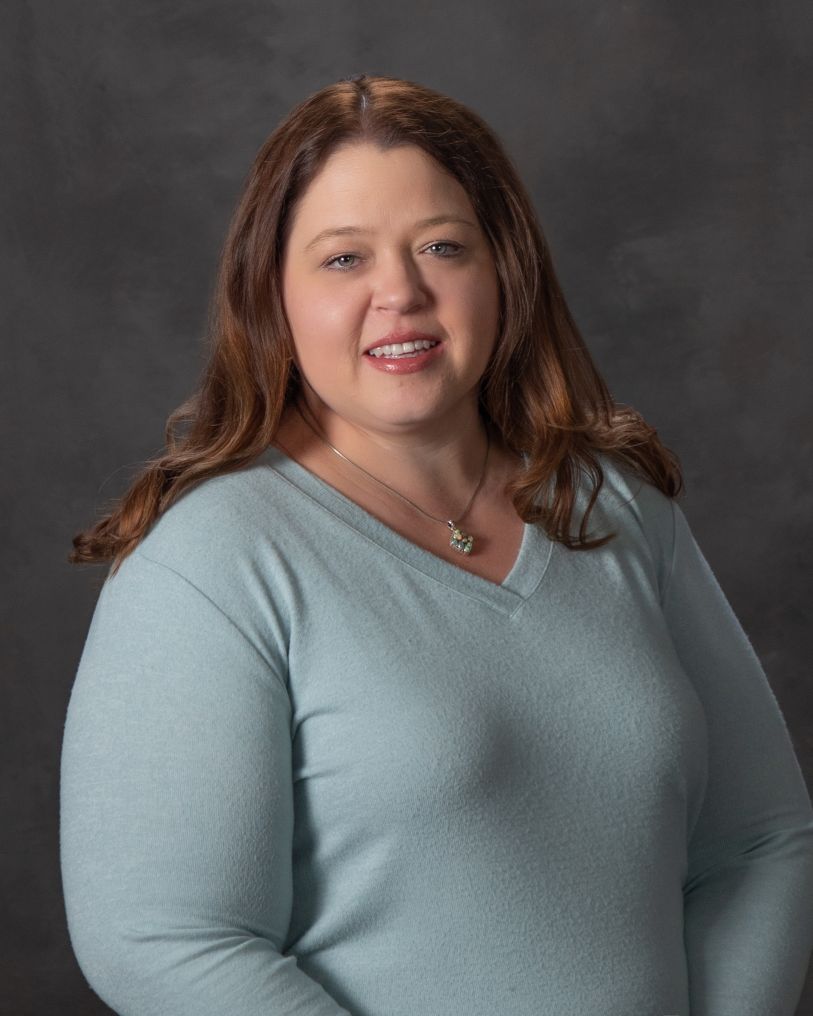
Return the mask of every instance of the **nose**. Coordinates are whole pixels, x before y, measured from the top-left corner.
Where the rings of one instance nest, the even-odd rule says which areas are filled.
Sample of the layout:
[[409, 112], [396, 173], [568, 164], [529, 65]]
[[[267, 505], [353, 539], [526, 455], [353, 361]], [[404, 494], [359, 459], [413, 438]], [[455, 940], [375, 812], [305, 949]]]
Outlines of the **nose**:
[[378, 260], [373, 277], [373, 302], [375, 309], [394, 310], [405, 313], [424, 304], [427, 299], [427, 292], [418, 267], [409, 255], [395, 253]]

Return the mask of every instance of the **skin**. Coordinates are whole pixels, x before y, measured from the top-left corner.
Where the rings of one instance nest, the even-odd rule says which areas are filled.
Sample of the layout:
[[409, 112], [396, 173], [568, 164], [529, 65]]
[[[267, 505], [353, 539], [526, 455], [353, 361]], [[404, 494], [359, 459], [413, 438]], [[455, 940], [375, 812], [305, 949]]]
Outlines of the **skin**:
[[[498, 336], [499, 284], [491, 248], [464, 188], [417, 146], [403, 146], [384, 152], [370, 144], [355, 144], [335, 151], [296, 205], [283, 255], [283, 303], [294, 340], [296, 362], [305, 380], [301, 400], [329, 442], [384, 483], [442, 514], [448, 504], [459, 504], [461, 491], [473, 491], [480, 477], [486, 449], [486, 430], [477, 410], [477, 388]], [[373, 369], [362, 351], [392, 331], [421, 330], [443, 339], [443, 354], [426, 369], [413, 374], [393, 375]], [[319, 443], [295, 412], [287, 411], [280, 433]], [[308, 246], [322, 230], [346, 226], [362, 227], [364, 232], [330, 237]], [[492, 440], [489, 477], [496, 476], [505, 464], [504, 451]], [[468, 221], [420, 227], [420, 219], [444, 215]]]

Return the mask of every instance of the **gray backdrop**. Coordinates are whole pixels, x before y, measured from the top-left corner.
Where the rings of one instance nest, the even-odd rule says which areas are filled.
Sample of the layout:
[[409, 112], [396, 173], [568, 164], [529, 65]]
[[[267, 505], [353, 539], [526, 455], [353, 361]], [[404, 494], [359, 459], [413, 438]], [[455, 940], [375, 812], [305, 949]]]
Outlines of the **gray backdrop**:
[[[262, 3], [258, 0], [158, 3], [34, 0], [2, 5], [3, 211], [4, 520], [3, 615], [5, 704], [2, 711], [3, 929], [0, 1012], [17, 1016], [109, 1012], [85, 984], [68, 944], [58, 864], [58, 777], [63, 721], [74, 674], [105, 569], [67, 565], [71, 539], [163, 444], [164, 419], [191, 391], [202, 363], [204, 316], [220, 244], [246, 171], [259, 145], [295, 102], [334, 79], [363, 71], [413, 78], [470, 104], [496, 128], [529, 185], [568, 300], [615, 398], [639, 409], [681, 459], [687, 483], [684, 512], [764, 665], [785, 714], [809, 786], [813, 785], [813, 709], [808, 683], [811, 642], [811, 416], [811, 126], [803, 117], [803, 100], [811, 95], [811, 6], [805, 2], [547, 2], [455, 0], [435, 9], [425, 2]], [[811, 977], [798, 1014], [813, 1014]]]

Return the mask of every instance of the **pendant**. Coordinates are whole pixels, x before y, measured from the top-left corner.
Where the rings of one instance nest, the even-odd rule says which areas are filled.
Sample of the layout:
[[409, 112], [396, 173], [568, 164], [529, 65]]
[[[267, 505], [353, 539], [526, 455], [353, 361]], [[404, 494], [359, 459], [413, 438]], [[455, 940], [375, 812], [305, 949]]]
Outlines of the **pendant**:
[[452, 532], [450, 542], [450, 546], [462, 553], [470, 554], [472, 550], [474, 539], [472, 535], [464, 533], [456, 524], [453, 520], [449, 520], [447, 524]]

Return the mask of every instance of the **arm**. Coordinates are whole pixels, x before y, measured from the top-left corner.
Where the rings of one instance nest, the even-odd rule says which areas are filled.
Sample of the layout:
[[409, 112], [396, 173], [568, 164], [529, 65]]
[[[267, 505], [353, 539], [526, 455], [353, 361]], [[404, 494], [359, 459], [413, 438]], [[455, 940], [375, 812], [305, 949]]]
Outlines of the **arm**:
[[295, 955], [281, 953], [291, 913], [293, 801], [290, 732], [291, 705], [285, 686], [273, 667], [215, 604], [179, 574], [135, 551], [103, 587], [84, 648], [67, 713], [61, 763], [60, 847], [67, 918], [72, 945], [83, 973], [97, 994], [121, 1016], [225, 1016], [349, 1016], [320, 985], [298, 967]]
[[672, 571], [663, 596], [663, 607], [678, 655], [703, 705], [708, 730], [708, 777], [705, 796], [689, 841], [688, 873], [684, 889], [684, 931], [690, 984], [691, 1016], [792, 1016], [799, 1001], [813, 944], [813, 810], [784, 720], [757, 656], [697, 544], [680, 507], [673, 500], [674, 536]]

